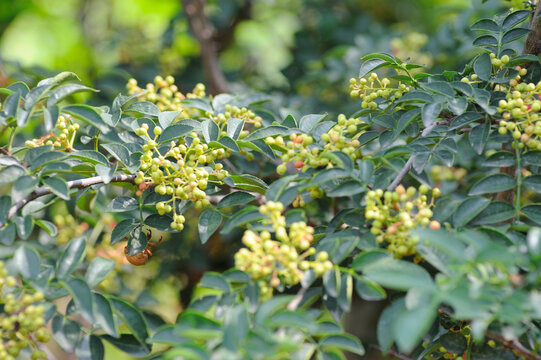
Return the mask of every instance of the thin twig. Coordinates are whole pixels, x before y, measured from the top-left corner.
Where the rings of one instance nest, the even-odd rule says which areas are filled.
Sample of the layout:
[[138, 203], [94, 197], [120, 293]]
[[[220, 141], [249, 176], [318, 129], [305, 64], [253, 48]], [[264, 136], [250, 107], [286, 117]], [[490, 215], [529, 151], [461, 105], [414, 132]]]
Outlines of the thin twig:
[[[400, 171], [397, 176], [389, 186], [386, 190], [393, 191], [397, 187], [413, 167], [413, 163], [416, 156], [414, 153], [408, 160], [404, 166]], [[425, 137], [430, 134], [435, 127], [443, 125], [448, 125], [450, 121], [444, 120], [435, 122], [426, 127], [420, 134], [421, 137]]]
[[301, 289], [299, 291], [292, 300], [288, 303], [287, 308], [287, 310], [291, 311], [295, 311], [297, 309], [306, 293], [308, 289], [309, 288], [301, 287]]
[[[31, 193], [25, 198], [20, 201], [10, 208], [8, 215], [8, 220], [13, 216], [28, 203], [38, 198], [52, 193], [51, 189], [47, 187], [42, 187], [35, 190]], [[97, 176], [88, 178], [75, 180], [66, 182], [69, 190], [75, 188], [80, 189], [88, 187], [94, 185], [104, 183], [104, 179], [100, 176]], [[114, 175], [109, 182], [113, 183], [122, 182], [134, 183], [136, 175]]]
[[486, 333], [486, 336], [500, 342], [507, 348], [518, 353], [521, 356], [529, 360], [541, 360], [541, 356], [533, 353], [522, 345], [520, 341], [516, 339], [511, 340], [507, 340], [502, 336], [498, 334], [492, 333]]

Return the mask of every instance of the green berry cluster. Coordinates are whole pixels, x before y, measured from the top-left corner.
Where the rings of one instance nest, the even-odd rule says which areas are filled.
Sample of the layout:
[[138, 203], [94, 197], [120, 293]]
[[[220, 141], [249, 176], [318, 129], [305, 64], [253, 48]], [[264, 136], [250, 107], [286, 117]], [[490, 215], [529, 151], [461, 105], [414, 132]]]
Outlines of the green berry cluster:
[[328, 132], [321, 135], [321, 141], [318, 143], [314, 143], [314, 138], [306, 134], [290, 134], [288, 142], [281, 136], [274, 138], [269, 136], [265, 140], [266, 144], [282, 152], [281, 159], [283, 163], [277, 166], [277, 172], [284, 175], [287, 171], [286, 164], [293, 162], [295, 168], [305, 171], [310, 168], [329, 167], [333, 167], [333, 157], [328, 154], [332, 152], [337, 151], [345, 153], [354, 161], [361, 158], [360, 142], [356, 139], [363, 132], [362, 128], [365, 124], [362, 120], [355, 118], [351, 118], [347, 119], [345, 115], [340, 114], [336, 125], [331, 128]]
[[[213, 120], [220, 128], [223, 136], [227, 135], [226, 130], [229, 119], [235, 118], [244, 120], [245, 124], [252, 124], [255, 129], [262, 127], [262, 118], [258, 116], [252, 111], [244, 107], [239, 108], [239, 107], [226, 104], [225, 107], [225, 112], [214, 115], [208, 111], [205, 115], [209, 118]], [[244, 138], [250, 133], [244, 129], [239, 136], [239, 138]]]
[[434, 199], [440, 195], [440, 191], [437, 187], [432, 190], [432, 198], [430, 203], [427, 202], [427, 195], [429, 188], [425, 185], [421, 185], [418, 192], [414, 187], [410, 187], [406, 190], [401, 184], [393, 191], [384, 191], [380, 189], [368, 192], [365, 198], [366, 203], [365, 216], [366, 220], [372, 220], [371, 231], [376, 237], [377, 242], [386, 246], [387, 250], [397, 258], [416, 255], [415, 261], [420, 261], [420, 257], [417, 254], [415, 245], [417, 240], [410, 235], [410, 231], [415, 227], [419, 225], [428, 226], [432, 229], [440, 229], [440, 223], [434, 220], [430, 221], [434, 204]]
[[[240, 249], [235, 255], [235, 261], [236, 267], [250, 274], [258, 283], [262, 299], [271, 298], [274, 288], [281, 286], [292, 286], [298, 284], [303, 278], [303, 272], [312, 268], [318, 277], [334, 267], [328, 256], [327, 252], [323, 251], [316, 254], [316, 249], [312, 246], [314, 229], [303, 222], [297, 222], [292, 224], [287, 231], [285, 218], [282, 214], [283, 206], [280, 202], [269, 202], [264, 205], [260, 206], [260, 212], [268, 217], [268, 222], [273, 226], [275, 241], [269, 231], [261, 231], [259, 234], [248, 229], [244, 234], [242, 241], [247, 248]], [[315, 255], [315, 260], [307, 260], [310, 255]]]
[[221, 181], [230, 174], [224, 169], [222, 163], [215, 163], [215, 160], [222, 159], [230, 155], [230, 151], [220, 148], [210, 148], [206, 143], [202, 143], [199, 135], [195, 132], [190, 133], [189, 137], [181, 139], [176, 142], [172, 140], [166, 152], [162, 154], [158, 148], [157, 140], [163, 129], [156, 125], [153, 138], [148, 134], [149, 124], [143, 124], [136, 131], [137, 135], [142, 136], [147, 140], [143, 148], [144, 153], [140, 160], [140, 169], [136, 175], [135, 182], [139, 188], [135, 195], [141, 196], [148, 187], [153, 186], [156, 194], [172, 196], [169, 200], [157, 203], [156, 208], [160, 216], [173, 211], [173, 220], [171, 227], [179, 231], [183, 229], [185, 220], [183, 215], [177, 213], [176, 203], [181, 200], [191, 200], [197, 209], [211, 205], [205, 194], [209, 181]]
[[[496, 54], [490, 52], [490, 56], [492, 67], [492, 73], [495, 74], [499, 72], [508, 64], [511, 59], [508, 55], [504, 55], [500, 58], [497, 58]], [[469, 84], [476, 83], [480, 83], [481, 81], [476, 73], [472, 73], [469, 77], [463, 77], [460, 81]], [[526, 69], [519, 69], [519, 74], [517, 78], [511, 81], [516, 81], [520, 80], [521, 76], [526, 75]], [[497, 91], [505, 91], [505, 85], [495, 85], [494, 90]]]
[[3, 262], [0, 262], [0, 311], [0, 355], [0, 359], [7, 360], [12, 360], [17, 359], [21, 351], [28, 348], [32, 350], [32, 360], [47, 359], [46, 353], [38, 349], [38, 343], [45, 343], [49, 341], [51, 336], [44, 324], [44, 315], [45, 307], [38, 303], [44, 300], [43, 293], [37, 292], [32, 294], [26, 293], [22, 293], [17, 296], [14, 288], [18, 287], [17, 280], [13, 277], [8, 275], [7, 269], [4, 268]]
[[370, 108], [368, 109], [376, 110], [379, 105], [375, 102], [378, 98], [391, 101], [401, 98], [403, 94], [410, 91], [410, 87], [404, 84], [399, 82], [396, 87], [391, 87], [391, 81], [387, 78], [379, 79], [378, 73], [371, 73], [370, 77], [360, 79], [354, 78], [350, 78], [350, 96], [353, 98], [359, 98], [363, 99], [361, 106], [364, 109]]
[[463, 179], [467, 175], [467, 171], [462, 168], [452, 168], [438, 165], [434, 165], [430, 170], [430, 176], [435, 182], [439, 182], [447, 180], [448, 181], [452, 181], [454, 180], [459, 181]]
[[540, 114], [541, 108], [541, 101], [538, 99], [541, 94], [541, 81], [537, 84], [529, 83], [530, 84], [512, 82], [506, 96], [506, 100], [500, 100], [497, 110], [501, 113], [503, 119], [499, 123], [499, 133], [503, 135], [511, 132], [512, 137], [519, 142], [517, 147], [541, 150], [541, 118]]
[[73, 150], [72, 146], [75, 139], [76, 133], [80, 126], [78, 123], [73, 122], [71, 116], [59, 116], [55, 125], [55, 128], [48, 134], [39, 139], [35, 139], [26, 141], [25, 144], [27, 147], [32, 148], [44, 145], [51, 145], [58, 149]]
[[191, 118], [194, 114], [199, 114], [199, 110], [185, 106], [181, 100], [196, 98], [202, 98], [206, 96], [205, 91], [205, 87], [202, 83], [197, 84], [191, 93], [185, 94], [181, 93], [175, 83], [175, 78], [169, 75], [164, 78], [158, 75], [154, 79], [154, 83], [150, 83], [146, 84], [145, 89], [140, 88], [136, 80], [132, 78], [128, 80], [126, 87], [130, 95], [137, 94], [141, 94], [139, 98], [142, 101], [149, 101], [153, 103], [162, 111], [182, 111], [177, 118], [181, 119]]

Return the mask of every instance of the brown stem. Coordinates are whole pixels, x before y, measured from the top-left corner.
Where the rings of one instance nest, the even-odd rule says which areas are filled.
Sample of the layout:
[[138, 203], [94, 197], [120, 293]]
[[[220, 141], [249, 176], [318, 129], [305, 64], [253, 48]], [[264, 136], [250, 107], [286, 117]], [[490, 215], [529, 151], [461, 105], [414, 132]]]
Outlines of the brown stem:
[[541, 9], [538, 3], [530, 16], [529, 29], [532, 30], [527, 36], [525, 41], [525, 45], [523, 50], [523, 54], [527, 54], [538, 55], [541, 51], [541, 17], [538, 16]]
[[[8, 214], [8, 220], [12, 217], [21, 209], [30, 202], [38, 198], [52, 193], [51, 189], [47, 187], [42, 187], [35, 190], [26, 197], [11, 207]], [[75, 188], [80, 189], [88, 187], [94, 185], [104, 183], [104, 179], [98, 175], [94, 177], [69, 181], [67, 183], [68, 188], [71, 189]], [[125, 182], [134, 183], [135, 175], [114, 175], [110, 181], [111, 183], [118, 182]]]
[[507, 340], [502, 336], [498, 334], [492, 333], [486, 333], [487, 337], [495, 340], [500, 342], [507, 348], [517, 353], [521, 356], [528, 360], [541, 360], [541, 356], [533, 353], [522, 345], [520, 341], [516, 339], [512, 340]]
[[201, 58], [205, 74], [211, 94], [215, 95], [221, 93], [229, 92], [229, 85], [220, 67], [218, 59], [218, 45], [215, 39], [215, 28], [208, 20], [205, 14], [205, 8], [206, 0], [181, 0], [182, 6], [187, 18], [190, 28], [200, 45], [201, 51]]
[[[404, 166], [400, 171], [397, 176], [389, 186], [386, 190], [393, 191], [397, 187], [413, 167], [413, 162], [416, 155], [412, 155], [408, 160]], [[427, 136], [435, 127], [442, 125], [448, 125], [450, 121], [444, 120], [435, 122], [426, 127], [421, 133], [420, 136], [423, 137]]]

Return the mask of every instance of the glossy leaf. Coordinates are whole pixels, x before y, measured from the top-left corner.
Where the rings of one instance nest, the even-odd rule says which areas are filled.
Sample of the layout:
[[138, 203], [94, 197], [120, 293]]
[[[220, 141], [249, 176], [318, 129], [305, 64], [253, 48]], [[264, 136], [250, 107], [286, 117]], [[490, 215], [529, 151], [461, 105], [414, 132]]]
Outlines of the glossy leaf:
[[514, 179], [510, 176], [506, 174], [493, 174], [483, 178], [473, 185], [469, 192], [469, 195], [479, 195], [491, 193], [495, 193], [507, 190], [514, 188], [516, 184]]
[[203, 212], [199, 217], [198, 228], [200, 240], [202, 244], [205, 244], [208, 240], [216, 231], [219, 227], [222, 221], [222, 217], [221, 213], [215, 210], [209, 209]]
[[23, 245], [16, 250], [13, 258], [14, 264], [19, 273], [25, 278], [30, 279], [34, 279], [38, 276], [41, 267], [39, 254], [33, 248]]
[[77, 267], [82, 260], [84, 256], [86, 247], [86, 242], [84, 238], [75, 238], [69, 242], [65, 250], [61, 253], [59, 258], [56, 264], [56, 276], [59, 280], [63, 280], [67, 278]]

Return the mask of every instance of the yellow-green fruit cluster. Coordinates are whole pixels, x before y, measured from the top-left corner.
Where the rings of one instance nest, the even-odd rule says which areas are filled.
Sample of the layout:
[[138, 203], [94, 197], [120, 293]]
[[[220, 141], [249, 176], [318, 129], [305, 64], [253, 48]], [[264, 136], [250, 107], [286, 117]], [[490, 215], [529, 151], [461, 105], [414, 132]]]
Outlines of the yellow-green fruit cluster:
[[[504, 55], [500, 58], [497, 58], [495, 53], [490, 53], [490, 57], [492, 66], [492, 73], [496, 74], [507, 64], [508, 64], [511, 59], [508, 55]], [[472, 83], [477, 83], [481, 82], [477, 74], [473, 73], [468, 77], [463, 77], [461, 80], [462, 82], [471, 84]], [[494, 88], [495, 91], [504, 91], [506, 86], [497, 85]], [[526, 74], [526, 70], [524, 68], [516, 79], [516, 80], [520, 80], [520, 75], [524, 76]]]
[[410, 91], [410, 87], [400, 82], [394, 87], [390, 86], [392, 82], [387, 78], [380, 79], [376, 73], [371, 73], [370, 77], [360, 79], [354, 78], [350, 78], [350, 96], [354, 98], [360, 97], [363, 100], [360, 106], [364, 109], [370, 108], [368, 109], [376, 110], [378, 106], [375, 100], [379, 98], [386, 100], [393, 101], [402, 97], [404, 93]]
[[[316, 254], [316, 249], [312, 247], [314, 229], [303, 222], [297, 222], [292, 224], [287, 231], [285, 217], [281, 214], [283, 210], [283, 204], [275, 202], [268, 202], [260, 207], [260, 212], [268, 217], [268, 221], [273, 227], [275, 241], [269, 231], [258, 233], [248, 230], [244, 234], [242, 241], [246, 247], [239, 250], [235, 255], [235, 261], [236, 267], [248, 273], [253, 279], [257, 280], [262, 298], [266, 299], [272, 297], [273, 289], [282, 286], [292, 286], [298, 284], [303, 278], [303, 272], [312, 268], [318, 277], [334, 267], [327, 254], [323, 251]], [[307, 260], [310, 255], [315, 255], [315, 260]]]
[[436, 182], [440, 182], [446, 180], [450, 181], [454, 180], [459, 181], [465, 177], [467, 173], [466, 169], [460, 168], [452, 168], [438, 165], [434, 165], [430, 170], [430, 177]]
[[49, 331], [45, 328], [43, 315], [46, 308], [38, 302], [43, 301], [44, 297], [42, 293], [36, 292], [32, 294], [28, 293], [21, 293], [17, 297], [13, 288], [18, 286], [17, 281], [14, 277], [10, 276], [4, 266], [3, 262], [0, 262], [0, 306], [4, 307], [0, 315], [0, 340], [0, 359], [7, 360], [18, 359], [21, 351], [26, 348], [32, 349], [32, 359], [47, 359], [46, 354], [42, 351], [38, 349], [38, 343], [45, 343], [49, 341], [51, 337]]
[[55, 128], [48, 134], [39, 139], [35, 139], [26, 141], [25, 144], [27, 147], [32, 148], [44, 145], [49, 145], [53, 146], [58, 149], [72, 149], [73, 142], [75, 138], [76, 133], [80, 126], [76, 123], [72, 121], [71, 117], [59, 116], [55, 125]]
[[[239, 107], [227, 104], [225, 107], [225, 112], [214, 115], [208, 111], [205, 116], [212, 119], [215, 123], [219, 125], [222, 132], [222, 136], [228, 135], [226, 131], [229, 120], [233, 118], [238, 119], [242, 119], [247, 124], [252, 124], [254, 128], [260, 128], [262, 125], [262, 118], [258, 116], [252, 111], [244, 107], [239, 108]], [[242, 131], [239, 136], [239, 138], [244, 138], [250, 133], [247, 131]]]
[[229, 175], [221, 163], [214, 163], [218, 159], [222, 159], [230, 155], [230, 151], [219, 148], [212, 149], [206, 144], [201, 142], [199, 135], [193, 131], [190, 135], [191, 144], [186, 143], [186, 139], [171, 142], [166, 152], [162, 154], [159, 150], [157, 140], [162, 131], [160, 127], [156, 126], [153, 131], [153, 138], [148, 133], [149, 126], [144, 124], [136, 130], [136, 135], [143, 136], [147, 141], [143, 147], [144, 153], [140, 160], [140, 169], [136, 175], [135, 182], [139, 187], [136, 195], [141, 196], [144, 190], [153, 185], [156, 194], [172, 196], [169, 200], [157, 203], [156, 208], [160, 215], [173, 211], [173, 221], [170, 226], [174, 229], [183, 230], [185, 217], [177, 213], [176, 202], [183, 200], [192, 200], [197, 210], [210, 205], [205, 192], [212, 174], [214, 181], [220, 181]]
[[541, 102], [539, 99], [541, 92], [541, 82], [534, 84], [519, 83], [515, 82], [510, 83], [510, 87], [506, 95], [506, 100], [500, 100], [498, 110], [502, 115], [502, 119], [499, 124], [499, 133], [503, 135], [510, 132], [513, 138], [518, 141], [519, 148], [527, 147], [531, 149], [541, 150], [541, 119], [540, 115], [541, 107]]
[[331, 128], [328, 132], [321, 135], [321, 141], [318, 143], [314, 143], [314, 138], [306, 134], [291, 134], [287, 142], [281, 135], [275, 138], [269, 137], [265, 139], [266, 144], [275, 148], [282, 152], [281, 159], [283, 163], [277, 167], [278, 174], [285, 174], [287, 170], [286, 164], [293, 162], [295, 168], [305, 171], [310, 168], [327, 167], [333, 167], [335, 157], [328, 154], [337, 150], [346, 154], [354, 161], [361, 158], [360, 142], [356, 139], [364, 132], [361, 127], [365, 124], [362, 120], [355, 118], [347, 118], [342, 113], [338, 118], [337, 124]]
[[169, 75], [164, 78], [161, 76], [156, 76], [153, 83], [146, 84], [145, 89], [139, 87], [136, 80], [131, 78], [126, 85], [129, 95], [140, 94], [139, 100], [144, 101], [149, 101], [153, 103], [162, 111], [170, 110], [171, 111], [181, 111], [177, 119], [185, 119], [200, 113], [199, 110], [185, 106], [181, 100], [196, 98], [202, 98], [206, 96], [205, 91], [205, 85], [198, 83], [191, 93], [182, 94], [175, 84], [175, 79]]
[[[395, 191], [384, 191], [380, 189], [375, 190], [368, 193], [365, 198], [366, 203], [365, 218], [372, 221], [371, 231], [376, 237], [377, 242], [386, 246], [387, 250], [397, 258], [417, 255], [415, 244], [418, 240], [410, 235], [410, 231], [418, 225], [425, 226], [429, 226], [433, 229], [440, 229], [440, 223], [436, 221], [431, 221], [434, 199], [440, 195], [439, 189], [435, 187], [432, 191], [432, 198], [429, 204], [427, 201], [427, 195], [429, 188], [425, 185], [421, 185], [418, 192], [414, 187], [409, 187], [407, 190], [400, 184]], [[416, 256], [416, 261], [421, 259]]]

